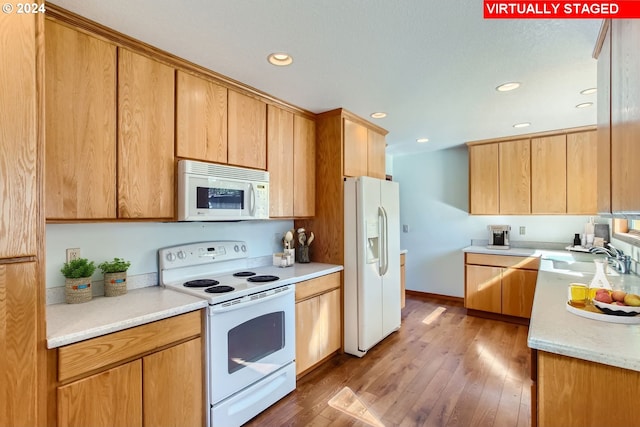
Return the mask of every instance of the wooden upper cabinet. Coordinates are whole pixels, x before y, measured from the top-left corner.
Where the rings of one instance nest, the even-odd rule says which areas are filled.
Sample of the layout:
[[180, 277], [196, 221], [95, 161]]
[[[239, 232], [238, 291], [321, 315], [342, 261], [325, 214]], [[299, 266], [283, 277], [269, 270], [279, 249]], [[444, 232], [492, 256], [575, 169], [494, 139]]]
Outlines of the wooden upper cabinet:
[[221, 163], [227, 163], [227, 88], [205, 79], [177, 70], [176, 75], [176, 156], [205, 161]]
[[386, 175], [385, 162], [385, 154], [386, 144], [385, 135], [379, 133], [368, 129], [367, 160], [367, 166], [368, 176], [381, 179], [385, 179]]
[[[39, 203], [37, 196], [37, 161], [38, 133], [36, 80], [36, 17], [18, 16], [3, 14], [0, 18], [0, 45], [2, 49], [0, 61], [0, 115], [2, 122], [0, 126], [0, 194], [2, 194], [2, 214], [0, 218], [0, 258], [7, 258], [37, 255], [37, 227]], [[9, 420], [0, 416], [0, 424], [13, 424]], [[26, 398], [24, 394], [19, 394], [19, 398]]]
[[315, 215], [315, 201], [316, 179], [315, 175], [316, 155], [316, 126], [314, 121], [302, 116], [294, 115], [294, 137], [293, 139], [294, 147], [293, 151], [294, 155], [292, 171], [294, 175], [293, 213], [295, 217], [310, 217]]
[[469, 146], [469, 206], [471, 214], [499, 214], [499, 182], [498, 149], [499, 145], [496, 143]]
[[368, 173], [368, 130], [365, 126], [345, 118], [343, 119], [344, 145], [344, 175], [351, 177], [366, 176]]
[[[45, 25], [45, 122], [46, 218], [51, 219], [101, 219], [116, 218], [116, 46], [47, 19]], [[4, 90], [2, 99], [11, 99]]]
[[611, 126], [611, 209], [613, 213], [640, 213], [640, 168], [637, 163], [640, 158], [640, 143], [636, 140], [640, 134], [640, 78], [638, 74], [640, 67], [640, 21], [632, 19], [611, 20]]
[[266, 156], [267, 152], [266, 134], [267, 110], [265, 102], [229, 89], [228, 94], [228, 164], [266, 170], [267, 166]]
[[294, 165], [294, 114], [271, 105], [268, 105], [267, 110], [268, 129], [267, 138], [269, 182], [270, 195], [269, 199], [270, 203], [269, 217], [292, 217], [294, 213], [294, 184], [298, 174], [304, 173], [301, 165]]
[[125, 49], [120, 49], [118, 65], [118, 104], [118, 213], [120, 218], [174, 218], [174, 69], [161, 63]]
[[566, 183], [566, 167], [567, 163], [566, 152], [566, 134], [535, 138], [531, 139], [531, 212], [535, 214], [560, 214], [566, 212], [566, 198], [567, 194]]
[[597, 172], [597, 213], [611, 213], [611, 26], [607, 25], [604, 29], [605, 33], [597, 60]]
[[527, 214], [531, 213], [530, 193], [530, 139], [504, 142], [499, 143], [499, 164], [500, 214]]
[[597, 192], [599, 175], [597, 170], [598, 152], [598, 140], [597, 131], [589, 131], [585, 132], [573, 133], [567, 135], [567, 214], [595, 214], [598, 212], [597, 205]]

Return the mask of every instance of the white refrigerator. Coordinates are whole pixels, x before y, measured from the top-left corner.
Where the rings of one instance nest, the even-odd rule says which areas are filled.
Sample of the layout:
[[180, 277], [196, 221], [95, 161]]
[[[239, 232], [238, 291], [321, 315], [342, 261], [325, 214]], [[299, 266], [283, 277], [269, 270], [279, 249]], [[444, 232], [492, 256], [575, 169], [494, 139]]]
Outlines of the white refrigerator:
[[345, 178], [344, 187], [344, 252], [344, 352], [361, 357], [370, 349], [401, 326], [399, 188], [399, 183], [367, 177]]

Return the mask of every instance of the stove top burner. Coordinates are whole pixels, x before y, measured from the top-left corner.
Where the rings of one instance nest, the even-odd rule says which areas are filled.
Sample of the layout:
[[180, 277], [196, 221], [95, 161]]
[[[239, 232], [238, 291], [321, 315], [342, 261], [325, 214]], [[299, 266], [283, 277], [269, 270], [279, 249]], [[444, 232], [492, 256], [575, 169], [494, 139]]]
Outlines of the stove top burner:
[[249, 277], [247, 280], [251, 282], [270, 282], [274, 281], [279, 280], [279, 277], [271, 275], [256, 275], [258, 276]]
[[211, 279], [196, 279], [198, 280], [193, 280], [185, 282], [183, 286], [185, 287], [194, 288], [211, 287], [219, 284], [219, 282], [215, 280]]
[[234, 277], [244, 277], [255, 276], [256, 274], [256, 273], [249, 271], [242, 271], [233, 274]]
[[221, 286], [213, 286], [206, 289], [205, 288], [205, 292], [210, 293], [223, 293], [232, 291], [236, 288], [234, 288], [230, 286], [223, 285], [219, 285]]

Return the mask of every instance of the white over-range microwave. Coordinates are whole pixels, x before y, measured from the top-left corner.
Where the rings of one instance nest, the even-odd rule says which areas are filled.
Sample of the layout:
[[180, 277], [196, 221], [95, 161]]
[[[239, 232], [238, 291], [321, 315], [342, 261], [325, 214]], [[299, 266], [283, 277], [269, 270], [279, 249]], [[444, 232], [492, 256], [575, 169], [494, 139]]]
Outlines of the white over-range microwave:
[[269, 173], [265, 171], [181, 159], [178, 163], [178, 221], [227, 221], [268, 219], [269, 213]]

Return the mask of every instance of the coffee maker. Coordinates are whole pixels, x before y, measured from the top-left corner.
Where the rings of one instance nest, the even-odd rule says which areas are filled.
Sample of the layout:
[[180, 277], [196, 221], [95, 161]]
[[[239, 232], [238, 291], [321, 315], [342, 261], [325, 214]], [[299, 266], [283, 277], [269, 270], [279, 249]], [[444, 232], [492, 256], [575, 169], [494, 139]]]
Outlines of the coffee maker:
[[493, 249], [509, 249], [509, 235], [511, 228], [509, 225], [488, 225], [489, 235], [489, 242], [487, 247]]

